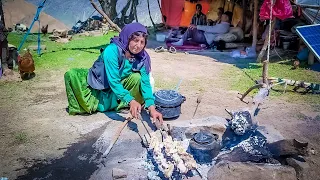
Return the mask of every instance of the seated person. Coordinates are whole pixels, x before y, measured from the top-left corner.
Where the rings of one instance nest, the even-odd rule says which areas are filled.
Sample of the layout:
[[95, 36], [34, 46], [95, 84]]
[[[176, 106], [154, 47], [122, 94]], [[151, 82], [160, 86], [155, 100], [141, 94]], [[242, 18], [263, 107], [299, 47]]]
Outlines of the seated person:
[[196, 7], [196, 12], [193, 17], [191, 23], [193, 25], [206, 25], [207, 23], [206, 15], [202, 13], [202, 6], [201, 4], [197, 4]]
[[[68, 109], [70, 115], [83, 114], [91, 114], [98, 111], [101, 112], [116, 110], [130, 109], [130, 113], [134, 118], [138, 118], [138, 115], [142, 109], [142, 105], [149, 110], [150, 115], [154, 122], [158, 121], [162, 124], [162, 114], [157, 111], [155, 107], [154, 97], [152, 93], [152, 88], [150, 83], [149, 74], [151, 71], [151, 58], [145, 50], [147, 42], [147, 30], [142, 24], [136, 23], [132, 23], [124, 26], [118, 37], [111, 38], [111, 43], [105, 48], [90, 70], [86, 69], [71, 69], [65, 73], [65, 77], [66, 92], [68, 100]], [[118, 61], [121, 57], [122, 61]]]
[[[246, 34], [250, 33], [251, 36], [251, 31], [253, 23], [253, 16], [251, 11], [250, 10], [246, 10], [245, 15], [246, 20], [245, 21], [245, 29], [244, 33]], [[243, 23], [241, 19], [237, 25], [237, 27], [241, 27], [242, 29]]]
[[207, 20], [207, 25], [210, 26], [214, 25], [221, 22], [221, 17], [224, 12], [224, 10], [221, 6], [219, 9], [218, 7], [217, 16], [218, 16], [216, 20], [214, 21], [210, 19]]
[[227, 14], [223, 14], [221, 17], [221, 23], [217, 24], [214, 26], [203, 26], [197, 25], [199, 26], [191, 25], [188, 29], [184, 34], [182, 38], [178, 42], [172, 43], [173, 45], [180, 46], [186, 41], [187, 41], [190, 37], [192, 41], [201, 44], [208, 44], [210, 45], [213, 41], [215, 35], [220, 34], [224, 34], [230, 31], [230, 22], [229, 17]]

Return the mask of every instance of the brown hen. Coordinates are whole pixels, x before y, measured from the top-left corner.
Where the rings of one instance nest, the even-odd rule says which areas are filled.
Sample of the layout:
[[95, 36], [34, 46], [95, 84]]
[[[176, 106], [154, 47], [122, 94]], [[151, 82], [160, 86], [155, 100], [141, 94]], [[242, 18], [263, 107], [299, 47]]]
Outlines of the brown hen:
[[27, 79], [31, 78], [31, 76], [35, 73], [33, 73], [35, 70], [34, 61], [30, 52], [29, 49], [28, 49], [26, 53], [18, 59], [18, 64], [20, 75], [22, 79]]

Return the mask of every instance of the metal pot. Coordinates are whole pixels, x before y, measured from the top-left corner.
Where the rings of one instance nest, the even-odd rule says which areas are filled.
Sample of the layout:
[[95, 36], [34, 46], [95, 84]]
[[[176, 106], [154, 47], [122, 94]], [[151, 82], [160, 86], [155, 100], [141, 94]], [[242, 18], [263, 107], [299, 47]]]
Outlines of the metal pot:
[[200, 131], [199, 133], [195, 133], [189, 144], [190, 150], [197, 163], [203, 164], [212, 163], [212, 159], [217, 156], [220, 151], [221, 147], [221, 143], [218, 139], [218, 135], [217, 134], [213, 134], [209, 132], [205, 131]]
[[162, 113], [164, 119], [170, 119], [179, 117], [181, 113], [181, 105], [186, 99], [186, 98], [176, 91], [172, 90], [160, 90], [154, 93], [156, 109], [161, 113]]

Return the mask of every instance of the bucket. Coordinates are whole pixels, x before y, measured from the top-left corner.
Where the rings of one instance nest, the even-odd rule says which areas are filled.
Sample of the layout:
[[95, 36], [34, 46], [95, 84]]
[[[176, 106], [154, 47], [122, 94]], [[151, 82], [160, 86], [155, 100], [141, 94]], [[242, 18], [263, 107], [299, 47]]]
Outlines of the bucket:
[[283, 49], [286, 50], [289, 48], [290, 42], [283, 42]]
[[159, 42], [164, 42], [166, 38], [166, 35], [162, 33], [157, 33], [156, 36], [156, 40]]

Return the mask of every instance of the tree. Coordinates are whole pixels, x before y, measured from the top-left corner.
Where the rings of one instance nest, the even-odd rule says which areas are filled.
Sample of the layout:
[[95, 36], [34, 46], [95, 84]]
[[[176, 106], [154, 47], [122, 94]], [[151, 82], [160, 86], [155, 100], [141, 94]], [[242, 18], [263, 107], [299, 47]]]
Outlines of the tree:
[[120, 18], [116, 17], [118, 16], [117, 12], [116, 7], [118, 0], [98, 0], [102, 8], [102, 9], [107, 16], [119, 26], [122, 27], [126, 24], [130, 23], [135, 20], [138, 21], [137, 16], [137, 10], [136, 8], [139, 3], [139, 0], [128, 0], [126, 4], [122, 10], [120, 12], [121, 16]]

